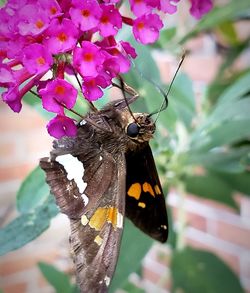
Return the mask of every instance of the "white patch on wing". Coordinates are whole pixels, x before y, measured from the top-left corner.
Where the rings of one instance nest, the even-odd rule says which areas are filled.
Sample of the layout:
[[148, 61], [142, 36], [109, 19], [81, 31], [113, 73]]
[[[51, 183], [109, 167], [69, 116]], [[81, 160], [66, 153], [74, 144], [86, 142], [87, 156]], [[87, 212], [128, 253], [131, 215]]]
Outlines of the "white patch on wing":
[[122, 228], [123, 226], [123, 215], [122, 214], [118, 212], [117, 215], [117, 228]]
[[110, 277], [106, 276], [104, 277], [104, 281], [107, 287], [109, 286], [111, 280]]
[[87, 187], [87, 183], [83, 181], [84, 172], [84, 168], [82, 162], [80, 161], [75, 157], [70, 154], [67, 154], [59, 156], [56, 157], [56, 161], [62, 165], [67, 173], [67, 179], [70, 180], [74, 180], [78, 188], [80, 193], [82, 194], [86, 188]]
[[83, 194], [82, 192], [81, 196], [86, 207], [87, 203], [88, 205], [89, 199], [84, 193]]
[[99, 161], [102, 161], [103, 159], [103, 157], [101, 155], [99, 158]]

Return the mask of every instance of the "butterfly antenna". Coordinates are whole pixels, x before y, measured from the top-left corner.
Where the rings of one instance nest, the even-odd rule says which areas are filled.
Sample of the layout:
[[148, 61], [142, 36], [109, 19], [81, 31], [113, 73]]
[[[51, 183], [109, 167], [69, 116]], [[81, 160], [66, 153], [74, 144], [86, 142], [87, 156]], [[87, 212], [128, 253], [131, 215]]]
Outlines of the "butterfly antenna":
[[127, 92], [128, 93], [133, 95], [133, 96], [137, 95], [138, 97], [138, 93], [135, 90], [128, 86], [126, 84], [121, 76], [119, 75], [118, 77], [120, 81], [120, 86], [114, 83], [113, 84], [114, 86], [118, 86], [118, 88], [120, 88], [122, 92], [125, 102], [130, 114], [136, 123], [136, 120], [130, 107], [125, 93]]
[[[75, 110], [66, 108], [66, 107], [62, 102], [61, 104], [58, 100], [57, 102], [58, 104], [70, 112], [80, 117], [80, 118], [84, 118], [85, 117], [81, 115], [77, 112]], [[36, 93], [35, 91], [31, 90], [28, 91], [30, 92], [34, 95], [40, 99], [41, 99], [41, 96]]]
[[157, 89], [161, 92], [164, 97], [164, 98], [159, 110], [150, 114], [149, 117], [157, 113], [157, 116], [154, 122], [155, 124], [157, 120], [158, 120], [160, 112], [161, 112], [167, 108], [168, 106], [168, 96], [170, 92], [177, 75], [181, 67], [186, 55], [186, 53], [184, 52], [179, 63], [174, 75], [171, 81], [167, 91], [166, 94], [157, 84]]

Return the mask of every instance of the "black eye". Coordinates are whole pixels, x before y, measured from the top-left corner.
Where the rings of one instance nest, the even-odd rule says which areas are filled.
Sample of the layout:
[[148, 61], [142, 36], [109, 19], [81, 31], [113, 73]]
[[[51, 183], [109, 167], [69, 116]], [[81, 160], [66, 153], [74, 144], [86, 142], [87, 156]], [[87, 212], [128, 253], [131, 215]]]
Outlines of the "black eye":
[[136, 137], [139, 133], [139, 129], [140, 129], [137, 123], [132, 123], [128, 125], [127, 130], [127, 135], [131, 137]]

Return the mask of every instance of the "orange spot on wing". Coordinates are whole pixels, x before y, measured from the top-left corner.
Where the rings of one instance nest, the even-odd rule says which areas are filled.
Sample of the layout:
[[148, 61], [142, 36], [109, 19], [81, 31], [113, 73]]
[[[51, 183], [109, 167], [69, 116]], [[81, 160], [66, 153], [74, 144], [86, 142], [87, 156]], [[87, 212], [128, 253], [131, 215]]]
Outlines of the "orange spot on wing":
[[101, 207], [99, 208], [98, 208], [90, 219], [89, 224], [89, 226], [97, 231], [100, 231], [103, 227], [106, 222], [111, 223], [114, 229], [118, 228], [122, 228], [120, 227], [120, 223], [118, 223], [120, 220], [120, 213], [119, 213], [117, 208], [115, 207]]
[[143, 184], [143, 190], [145, 193], [148, 192], [153, 196], [155, 196], [154, 190], [153, 189], [151, 185], [152, 184], [150, 184], [146, 182]]
[[135, 183], [131, 185], [127, 193], [130, 197], [134, 197], [137, 200], [139, 200], [141, 193], [141, 187], [140, 183]]

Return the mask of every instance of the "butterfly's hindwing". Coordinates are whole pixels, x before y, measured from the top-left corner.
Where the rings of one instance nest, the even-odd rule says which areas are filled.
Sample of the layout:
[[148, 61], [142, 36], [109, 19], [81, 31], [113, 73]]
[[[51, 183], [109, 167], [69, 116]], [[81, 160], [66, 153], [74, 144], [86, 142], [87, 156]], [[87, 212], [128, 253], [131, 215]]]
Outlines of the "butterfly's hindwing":
[[116, 168], [112, 182], [98, 202], [95, 208], [89, 210], [82, 216], [80, 220], [71, 220], [71, 230], [70, 243], [77, 272], [77, 282], [81, 288], [81, 292], [97, 293], [98, 292], [106, 292], [113, 275], [115, 268], [119, 251], [121, 234], [123, 227], [123, 219], [125, 211], [125, 159], [121, 154], [117, 159], [121, 168]]
[[134, 224], [144, 232], [153, 238], [164, 243], [167, 239], [168, 233], [168, 224], [165, 200], [161, 185], [158, 176], [152, 153], [149, 145], [147, 143], [136, 152], [128, 152], [126, 155], [126, 167], [127, 171], [126, 184], [126, 216], [132, 220]]

